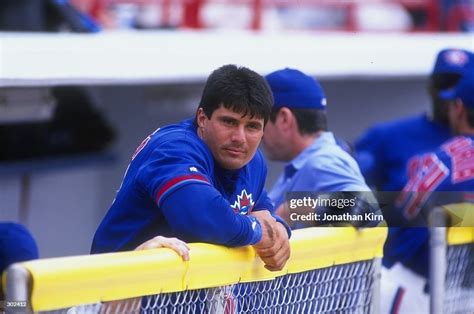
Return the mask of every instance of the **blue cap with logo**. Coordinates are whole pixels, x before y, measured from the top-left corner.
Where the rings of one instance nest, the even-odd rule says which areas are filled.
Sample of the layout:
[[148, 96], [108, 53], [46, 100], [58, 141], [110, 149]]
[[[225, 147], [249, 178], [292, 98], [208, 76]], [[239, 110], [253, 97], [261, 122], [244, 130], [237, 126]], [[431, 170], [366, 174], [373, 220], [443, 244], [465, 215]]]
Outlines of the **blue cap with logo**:
[[453, 89], [442, 91], [440, 94], [441, 98], [445, 100], [452, 100], [459, 99], [463, 102], [464, 106], [470, 108], [474, 109], [474, 71], [471, 71], [464, 76], [464, 77], [460, 79], [458, 83]]
[[474, 63], [474, 54], [466, 50], [458, 49], [453, 49], [451, 48], [442, 50], [438, 53], [432, 74], [436, 74], [445, 73], [464, 74], [467, 68]]
[[285, 68], [285, 69], [276, 71], [269, 74], [265, 77], [272, 91], [274, 98], [274, 107], [284, 107], [306, 109], [318, 109], [322, 110], [326, 109], [326, 98], [323, 90], [319, 83], [313, 78], [295, 69]]

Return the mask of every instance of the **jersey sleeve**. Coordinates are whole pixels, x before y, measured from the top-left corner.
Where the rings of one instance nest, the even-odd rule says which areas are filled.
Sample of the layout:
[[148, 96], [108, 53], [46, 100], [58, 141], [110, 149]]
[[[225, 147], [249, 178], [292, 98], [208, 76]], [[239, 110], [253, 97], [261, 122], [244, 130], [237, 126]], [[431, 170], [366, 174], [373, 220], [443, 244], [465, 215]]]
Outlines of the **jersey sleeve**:
[[210, 170], [212, 163], [209, 159], [208, 154], [202, 144], [188, 140], [184, 138], [170, 141], [161, 144], [155, 148], [140, 168], [137, 175], [137, 181], [153, 200], [154, 199], [159, 207], [161, 206], [161, 201], [174, 190], [180, 187], [191, 183], [211, 185]]
[[189, 183], [175, 189], [163, 198], [161, 208], [167, 221], [175, 233], [180, 235], [184, 240], [191, 242], [206, 242], [230, 246], [238, 246], [251, 245], [260, 241], [262, 236], [262, 232], [260, 224], [255, 218], [250, 216], [237, 214], [231, 208], [227, 200], [213, 187], [209, 185], [194, 183]]
[[211, 169], [213, 165], [210, 154], [201, 143], [184, 139], [177, 139], [157, 146], [139, 170], [138, 182], [155, 202], [162, 212], [171, 229], [184, 240], [190, 242], [206, 242], [230, 246], [240, 246], [258, 243], [261, 238], [261, 227], [258, 221], [253, 217], [236, 214], [231, 208], [229, 203], [217, 189], [213, 186]]
[[401, 209], [403, 217], [408, 221], [415, 220], [429, 199], [433, 191], [435, 191], [449, 176], [449, 169], [438, 156], [436, 153], [428, 153], [412, 159], [409, 165], [411, 175], [407, 183], [396, 200], [396, 206]]

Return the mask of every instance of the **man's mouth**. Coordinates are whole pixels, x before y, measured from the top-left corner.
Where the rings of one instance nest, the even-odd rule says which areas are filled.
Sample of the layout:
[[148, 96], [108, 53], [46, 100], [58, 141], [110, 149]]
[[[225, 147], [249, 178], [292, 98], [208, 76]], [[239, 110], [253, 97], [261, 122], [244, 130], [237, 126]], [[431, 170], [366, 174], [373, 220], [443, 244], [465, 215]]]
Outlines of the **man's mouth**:
[[229, 147], [230, 148], [224, 148], [229, 154], [234, 155], [238, 155], [243, 154], [246, 152], [242, 149]]

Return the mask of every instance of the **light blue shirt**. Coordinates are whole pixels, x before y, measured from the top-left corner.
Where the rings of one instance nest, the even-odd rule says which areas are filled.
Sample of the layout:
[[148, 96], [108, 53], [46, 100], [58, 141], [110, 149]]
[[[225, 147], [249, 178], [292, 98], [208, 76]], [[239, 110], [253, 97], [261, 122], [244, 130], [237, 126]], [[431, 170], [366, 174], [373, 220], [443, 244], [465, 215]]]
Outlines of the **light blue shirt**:
[[323, 132], [314, 142], [290, 162], [285, 166], [284, 170], [270, 191], [269, 196], [276, 209], [285, 201], [285, 193], [294, 191], [309, 192], [363, 191], [370, 191], [363, 177], [356, 161], [336, 143], [334, 136], [331, 132]]

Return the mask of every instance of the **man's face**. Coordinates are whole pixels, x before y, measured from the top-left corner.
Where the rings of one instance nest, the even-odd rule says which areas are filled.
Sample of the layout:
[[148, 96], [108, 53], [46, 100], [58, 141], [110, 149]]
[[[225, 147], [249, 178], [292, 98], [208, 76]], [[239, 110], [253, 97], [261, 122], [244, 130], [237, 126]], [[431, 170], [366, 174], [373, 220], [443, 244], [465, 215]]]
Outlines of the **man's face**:
[[290, 152], [293, 145], [289, 129], [289, 125], [288, 121], [292, 115], [290, 110], [286, 108], [283, 108], [278, 111], [275, 121], [273, 123], [270, 119], [267, 123], [264, 130], [264, 138], [263, 136], [264, 149], [266, 157], [271, 160], [282, 161], [288, 161], [292, 159]]
[[211, 151], [214, 158], [220, 166], [226, 169], [239, 169], [246, 165], [253, 157], [262, 138], [264, 125], [264, 119], [260, 118], [245, 116], [228, 109], [222, 106], [214, 111], [210, 119], [208, 119], [203, 110], [199, 108], [197, 114], [198, 134], [207, 145]]
[[433, 119], [439, 123], [440, 123], [447, 126], [449, 125], [448, 110], [448, 106], [449, 106], [446, 101], [442, 100], [438, 95], [432, 95], [434, 94], [431, 95], [432, 99], [432, 115]]
[[273, 122], [269, 120], [266, 125], [264, 131], [264, 135], [263, 139], [265, 155], [266, 155], [268, 159], [273, 160], [282, 160], [280, 154], [281, 148], [285, 146], [281, 142], [281, 133], [279, 128], [276, 122], [278, 121]]
[[439, 96], [440, 91], [450, 89], [454, 87], [457, 83], [461, 77], [461, 75], [456, 73], [437, 73], [431, 75], [429, 81], [428, 90], [431, 98], [432, 104], [432, 115], [433, 119], [439, 123], [449, 126], [448, 109], [448, 105], [446, 101], [442, 100]]
[[456, 135], [460, 133], [460, 127], [462, 123], [463, 117], [463, 106], [460, 100], [452, 100], [454, 101], [450, 101], [447, 103], [448, 115], [449, 125], [451, 129], [452, 133]]

